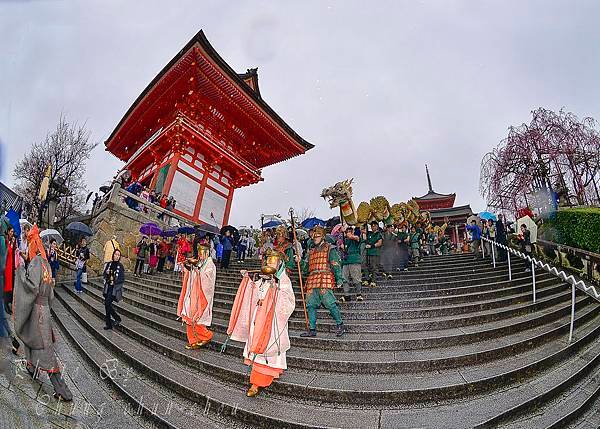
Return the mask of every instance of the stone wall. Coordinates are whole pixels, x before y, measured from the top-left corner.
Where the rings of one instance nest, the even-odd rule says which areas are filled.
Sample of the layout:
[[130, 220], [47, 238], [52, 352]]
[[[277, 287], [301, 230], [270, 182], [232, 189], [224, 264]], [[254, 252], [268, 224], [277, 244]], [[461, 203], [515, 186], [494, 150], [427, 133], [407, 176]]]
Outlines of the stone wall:
[[135, 211], [126, 206], [122, 205], [118, 202], [108, 201], [101, 211], [95, 218], [91, 226], [94, 235], [89, 243], [90, 251], [90, 259], [88, 263], [88, 268], [95, 273], [99, 273], [103, 268], [104, 245], [114, 234], [121, 247], [122, 255], [121, 260], [126, 269], [133, 270], [136, 256], [134, 250], [137, 243], [143, 235], [138, 231], [141, 225], [148, 222], [153, 222], [163, 229], [169, 226], [162, 222], [153, 215]]

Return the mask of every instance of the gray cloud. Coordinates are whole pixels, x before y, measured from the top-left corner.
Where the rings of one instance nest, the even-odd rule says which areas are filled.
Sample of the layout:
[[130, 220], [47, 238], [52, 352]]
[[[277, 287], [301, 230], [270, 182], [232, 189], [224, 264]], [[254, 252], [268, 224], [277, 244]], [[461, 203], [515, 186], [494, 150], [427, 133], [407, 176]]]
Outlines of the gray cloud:
[[[86, 121], [94, 139], [103, 142], [139, 93], [158, 72], [201, 27], [227, 63], [240, 72], [258, 65], [261, 93], [268, 103], [316, 148], [304, 156], [264, 169], [265, 182], [236, 191], [231, 219], [234, 224], [256, 224], [260, 211], [286, 213], [290, 206], [313, 207], [323, 218], [334, 214], [318, 196], [322, 188], [347, 177], [355, 177], [355, 202], [381, 194], [396, 202], [427, 192], [423, 165], [428, 162], [436, 192], [457, 192], [457, 204], [471, 203], [475, 211], [485, 207], [478, 193], [479, 160], [506, 135], [508, 126], [529, 120], [529, 111], [541, 105], [555, 110], [563, 106], [581, 116], [598, 116], [599, 32], [596, 22], [600, 4], [592, 1], [480, 1], [369, 2], [357, 1], [267, 1], [260, 2], [174, 1], [91, 1], [46, 1], [42, 2], [0, 2], [0, 131], [4, 160], [2, 180], [12, 184], [12, 167], [29, 145], [52, 129], [62, 111], [72, 120]], [[122, 165], [100, 145], [88, 165], [88, 184], [95, 189]]]

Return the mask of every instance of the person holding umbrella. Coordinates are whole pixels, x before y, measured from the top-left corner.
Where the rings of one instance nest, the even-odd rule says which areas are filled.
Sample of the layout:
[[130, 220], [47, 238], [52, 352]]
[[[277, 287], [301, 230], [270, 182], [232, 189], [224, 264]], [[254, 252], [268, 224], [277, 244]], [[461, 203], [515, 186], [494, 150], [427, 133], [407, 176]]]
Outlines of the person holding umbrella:
[[52, 277], [55, 281], [58, 270], [60, 266], [58, 258], [58, 253], [57, 251], [58, 247], [57, 242], [55, 238], [51, 238], [49, 243], [48, 254], [48, 261], [50, 265], [52, 272]]
[[223, 237], [221, 239], [221, 243], [223, 246], [223, 251], [221, 263], [221, 268], [226, 269], [229, 267], [230, 259], [233, 247], [233, 239], [230, 230], [226, 230]]
[[86, 266], [87, 262], [90, 258], [90, 254], [85, 237], [82, 237], [80, 243], [77, 247], [76, 252], [76, 257], [77, 257], [75, 265], [76, 271], [76, 275], [75, 292], [79, 294], [83, 293], [82, 280], [83, 274], [86, 273]]
[[134, 277], [141, 277], [143, 270], [144, 263], [148, 249], [147, 238], [146, 236], [143, 236], [141, 240], [138, 243], [135, 250], [136, 254], [136, 263], [134, 269]]

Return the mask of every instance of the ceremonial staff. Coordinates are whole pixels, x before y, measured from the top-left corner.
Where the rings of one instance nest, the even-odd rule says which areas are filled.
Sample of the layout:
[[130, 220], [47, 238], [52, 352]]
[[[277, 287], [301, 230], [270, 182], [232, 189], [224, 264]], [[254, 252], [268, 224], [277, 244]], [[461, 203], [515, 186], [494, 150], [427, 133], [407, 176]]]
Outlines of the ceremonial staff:
[[289, 211], [290, 215], [293, 237], [293, 248], [294, 252], [297, 256], [296, 261], [298, 271], [301, 294], [302, 299], [305, 318], [306, 328], [308, 332], [309, 329], [309, 325], [305, 299], [304, 292], [302, 274], [300, 264], [300, 255], [297, 254], [297, 250], [296, 246], [297, 240], [295, 223], [294, 218], [294, 212], [292, 207]]

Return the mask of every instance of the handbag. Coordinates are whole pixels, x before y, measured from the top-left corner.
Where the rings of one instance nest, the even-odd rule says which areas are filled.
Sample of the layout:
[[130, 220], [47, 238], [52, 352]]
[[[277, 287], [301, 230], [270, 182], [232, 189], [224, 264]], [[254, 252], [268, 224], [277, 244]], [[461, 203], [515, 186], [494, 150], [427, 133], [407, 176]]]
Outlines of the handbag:
[[88, 282], [88, 276], [87, 272], [83, 272], [81, 278], [82, 283], [83, 283], [87, 284]]

